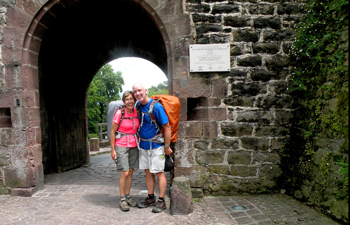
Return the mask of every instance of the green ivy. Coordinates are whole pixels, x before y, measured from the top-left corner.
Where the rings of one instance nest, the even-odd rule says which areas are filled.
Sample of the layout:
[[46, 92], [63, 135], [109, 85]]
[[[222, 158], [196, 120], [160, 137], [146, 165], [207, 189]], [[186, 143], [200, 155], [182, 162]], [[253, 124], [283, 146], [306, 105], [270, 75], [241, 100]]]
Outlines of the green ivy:
[[[302, 21], [296, 28], [295, 36], [290, 57], [294, 65], [293, 73], [290, 77], [288, 86], [289, 94], [295, 98], [295, 116], [290, 139], [285, 145], [281, 159], [287, 162], [284, 166], [288, 176], [295, 177], [284, 180], [285, 184], [295, 191], [301, 186], [303, 181], [310, 179], [310, 171], [318, 167], [325, 180], [323, 190], [331, 181], [329, 176], [335, 166], [340, 166], [339, 173], [342, 173], [337, 182], [338, 192], [333, 194], [339, 199], [348, 198], [348, 170], [343, 168], [348, 168], [348, 120], [348, 4], [348, 0], [300, 0], [300, 5], [306, 13]], [[341, 149], [342, 157], [333, 153], [332, 149], [326, 148], [323, 151], [328, 151], [322, 159], [320, 164], [316, 165], [315, 156], [318, 149], [317, 142], [320, 138], [331, 141], [343, 140]]]

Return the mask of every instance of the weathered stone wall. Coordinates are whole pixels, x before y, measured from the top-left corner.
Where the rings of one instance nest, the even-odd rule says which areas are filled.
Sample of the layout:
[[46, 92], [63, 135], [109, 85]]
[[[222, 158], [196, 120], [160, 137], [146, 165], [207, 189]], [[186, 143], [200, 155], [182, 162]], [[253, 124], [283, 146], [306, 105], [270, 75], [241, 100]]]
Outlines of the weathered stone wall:
[[213, 195], [231, 195], [243, 193], [264, 193], [277, 189], [276, 180], [282, 173], [278, 151], [282, 148], [284, 141], [288, 136], [292, 114], [291, 106], [292, 100], [286, 93], [286, 85], [291, 66], [287, 59], [288, 50], [292, 40], [294, 24], [300, 20], [302, 12], [294, 2], [279, 0], [272, 1], [243, 0], [239, 1], [207, 0], [185, 0], [185, 11], [190, 15], [193, 44], [231, 43], [231, 71], [227, 73], [189, 73], [187, 78], [174, 79], [174, 90], [179, 91], [181, 100], [184, 106], [181, 112], [180, 137], [176, 147], [176, 166], [175, 175], [180, 174], [190, 177], [191, 185], [196, 196], [209, 193]]
[[[4, 147], [1, 146], [0, 151], [0, 194], [7, 194], [9, 193], [9, 189], [4, 187], [4, 173], [3, 168], [11, 163], [11, 155], [6, 151]], [[0, 10], [1, 22], [0, 27], [0, 31], [1, 38], [0, 40], [2, 45], [3, 39], [3, 30], [4, 26], [6, 23], [6, 11], [7, 11], [6, 7], [1, 7]], [[1, 77], [0, 78], [0, 85], [1, 91], [2, 93], [5, 89], [6, 84], [5, 80], [4, 71], [4, 67], [3, 63], [1, 63], [0, 72]], [[8, 128], [11, 124], [12, 125], [12, 121], [10, 121], [11, 123], [7, 126]], [[1, 123], [3, 123], [3, 118], [1, 118]], [[4, 133], [1, 129], [1, 134]], [[3, 115], [0, 116], [3, 117]]]
[[[0, 55], [0, 114], [7, 119], [8, 124], [0, 123], [0, 194], [9, 194], [13, 188], [24, 188], [30, 189], [42, 183], [44, 178], [43, 173], [41, 146], [41, 137], [39, 107], [39, 95], [38, 90], [35, 90], [34, 83], [28, 76], [23, 76], [28, 70], [33, 68], [22, 66], [22, 53], [23, 43], [27, 26], [30, 22], [30, 15], [33, 11], [23, 12], [23, 4], [28, 3], [24, 1], [6, 0], [0, 1], [0, 32], [1, 36], [0, 41], [1, 48]], [[35, 8], [31, 3], [26, 5], [32, 10]], [[17, 4], [21, 9], [15, 8]]]
[[[348, 189], [344, 188], [345, 184], [343, 182], [347, 182], [348, 173], [342, 170], [341, 164], [334, 163], [331, 161], [337, 158], [343, 158], [348, 160], [348, 154], [342, 152], [341, 148], [345, 140], [343, 139], [339, 139], [333, 140], [317, 138], [316, 141], [316, 150], [312, 160], [314, 162], [310, 167], [308, 177], [308, 179], [303, 179], [301, 186], [296, 187], [291, 194], [296, 198], [302, 201], [306, 201], [309, 205], [313, 206], [316, 210], [334, 218], [346, 224], [349, 222], [349, 204], [347, 196], [348, 194]], [[342, 199], [338, 198], [342, 195]]]

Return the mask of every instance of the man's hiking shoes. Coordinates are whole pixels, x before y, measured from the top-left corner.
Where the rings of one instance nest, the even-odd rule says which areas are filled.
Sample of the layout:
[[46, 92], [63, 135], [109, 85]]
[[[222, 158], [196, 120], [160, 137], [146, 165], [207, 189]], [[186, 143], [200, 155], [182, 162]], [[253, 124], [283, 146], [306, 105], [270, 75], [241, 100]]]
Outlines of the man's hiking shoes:
[[151, 198], [148, 197], [143, 201], [138, 204], [139, 209], [140, 208], [145, 208], [149, 206], [155, 206], [152, 210], [153, 213], [159, 213], [166, 209], [166, 205], [165, 201], [160, 201], [159, 199], [156, 203], [156, 198], [151, 199]]
[[149, 206], [153, 206], [156, 205], [156, 198], [151, 199], [151, 198], [148, 197], [143, 201], [138, 204], [139, 209], [140, 208], [145, 208]]
[[158, 200], [156, 204], [155, 208], [152, 209], [152, 212], [155, 213], [159, 213], [166, 209], [166, 203], [164, 201], [160, 201]]
[[127, 204], [132, 207], [134, 207], [138, 206], [137, 202], [133, 200], [129, 195], [126, 199]]
[[121, 199], [119, 202], [119, 206], [121, 210], [125, 212], [130, 210], [130, 209], [126, 200], [127, 199]]

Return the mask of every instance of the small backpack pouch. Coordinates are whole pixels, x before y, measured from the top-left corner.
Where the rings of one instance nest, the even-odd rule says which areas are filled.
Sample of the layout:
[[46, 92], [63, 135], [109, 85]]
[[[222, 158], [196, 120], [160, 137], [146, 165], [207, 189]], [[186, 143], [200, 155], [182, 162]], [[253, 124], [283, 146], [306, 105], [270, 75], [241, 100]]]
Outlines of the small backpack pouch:
[[115, 139], [120, 139], [122, 135], [120, 132], [116, 132], [116, 136]]

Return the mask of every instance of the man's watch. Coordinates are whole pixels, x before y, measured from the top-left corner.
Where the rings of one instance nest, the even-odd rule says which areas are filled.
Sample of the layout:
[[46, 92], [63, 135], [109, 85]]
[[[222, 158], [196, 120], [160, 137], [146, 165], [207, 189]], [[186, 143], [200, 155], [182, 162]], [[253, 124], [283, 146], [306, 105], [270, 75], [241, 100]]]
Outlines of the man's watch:
[[169, 145], [164, 145], [165, 148], [169, 148], [171, 146]]

